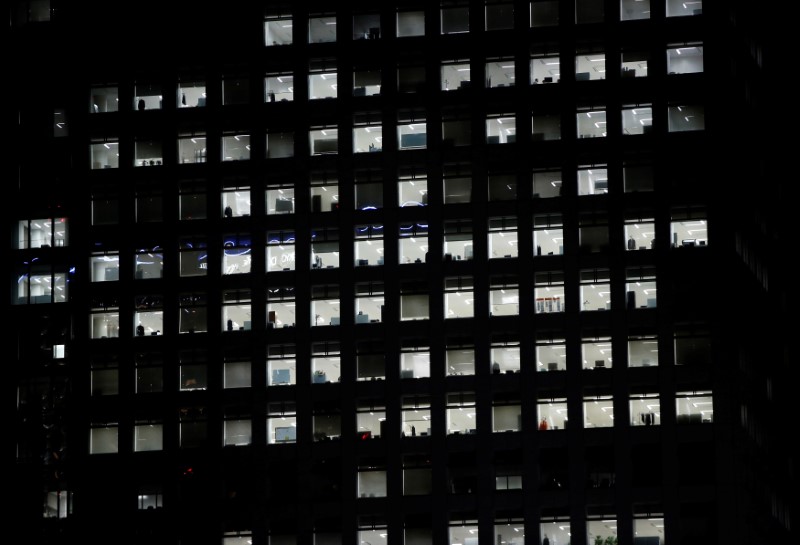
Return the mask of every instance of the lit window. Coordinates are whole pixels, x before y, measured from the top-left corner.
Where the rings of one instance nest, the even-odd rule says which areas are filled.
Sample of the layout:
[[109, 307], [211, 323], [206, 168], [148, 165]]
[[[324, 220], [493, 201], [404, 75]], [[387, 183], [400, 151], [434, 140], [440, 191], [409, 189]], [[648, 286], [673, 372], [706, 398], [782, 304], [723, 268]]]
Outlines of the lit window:
[[264, 23], [264, 34], [265, 46], [270, 46], [289, 45], [293, 43], [293, 23], [291, 17], [279, 15], [267, 17]]

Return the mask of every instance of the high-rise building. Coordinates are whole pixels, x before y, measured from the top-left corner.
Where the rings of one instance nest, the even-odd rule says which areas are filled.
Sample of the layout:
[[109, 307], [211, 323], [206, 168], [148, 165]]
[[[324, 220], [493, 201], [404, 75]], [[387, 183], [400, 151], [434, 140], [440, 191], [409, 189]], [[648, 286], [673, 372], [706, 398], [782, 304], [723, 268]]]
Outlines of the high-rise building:
[[785, 178], [773, 92], [779, 80], [766, 6], [708, 0], [507, 0], [196, 3], [15, 0], [8, 25], [5, 188], [10, 269], [3, 397], [14, 423], [10, 494], [12, 531], [20, 542], [306, 545], [669, 545], [797, 542], [797, 483], [791, 422]]

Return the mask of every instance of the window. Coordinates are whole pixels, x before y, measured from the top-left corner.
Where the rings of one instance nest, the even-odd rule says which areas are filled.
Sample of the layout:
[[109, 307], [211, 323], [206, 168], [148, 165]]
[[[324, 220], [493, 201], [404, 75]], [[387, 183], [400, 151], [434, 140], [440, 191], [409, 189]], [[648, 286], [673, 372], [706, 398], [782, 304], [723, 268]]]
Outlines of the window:
[[416, 281], [406, 281], [401, 284], [400, 303], [400, 321], [421, 320], [426, 320], [430, 318], [428, 286]]
[[488, 250], [490, 259], [503, 258], [515, 258], [519, 256], [517, 224], [517, 217], [493, 217], [488, 219]]
[[329, 15], [319, 15], [309, 17], [309, 44], [320, 43], [326, 43], [335, 42], [337, 37], [336, 28], [336, 20], [335, 16]]
[[469, 88], [471, 82], [470, 73], [471, 71], [469, 61], [443, 61], [441, 65], [441, 90], [446, 91]]
[[[253, 541], [251, 532], [230, 531], [232, 532], [225, 532], [222, 543], [222, 545], [250, 545]], [[277, 538], [271, 538], [270, 543], [274, 545], [294, 545], [294, 542], [288, 542], [281, 541]]]
[[163, 301], [160, 296], [148, 295], [143, 295], [134, 297], [134, 320], [135, 328], [134, 333], [136, 337], [153, 336], [160, 335], [163, 329]]
[[542, 338], [537, 340], [536, 349], [537, 371], [561, 371], [566, 370], [566, 348], [564, 339], [550, 339]]
[[475, 352], [473, 347], [459, 347], [454, 344], [448, 344], [446, 348], [445, 355], [446, 374], [449, 376], [468, 375], [475, 375]]
[[179, 241], [179, 250], [180, 272], [180, 277], [203, 276], [207, 275], [208, 269], [208, 253], [205, 241], [186, 238]]
[[534, 198], [548, 198], [557, 197], [562, 194], [562, 172], [559, 170], [537, 170], [532, 173], [532, 194]]
[[295, 188], [291, 185], [270, 185], [266, 192], [266, 211], [267, 215], [274, 215], [293, 214], [295, 210]]
[[634, 539], [643, 539], [652, 538], [654, 543], [657, 538], [659, 545], [665, 543], [665, 528], [663, 515], [659, 513], [647, 514], [634, 514], [633, 526], [634, 534]]
[[376, 323], [382, 321], [384, 309], [384, 288], [382, 282], [368, 282], [355, 285], [355, 310], [356, 314], [354, 320], [356, 324], [363, 324]]
[[163, 96], [160, 84], [146, 83], [145, 84], [137, 83], [134, 90], [134, 102], [133, 107], [139, 111], [161, 109], [163, 104]]
[[675, 132], [698, 131], [705, 129], [704, 112], [704, 107], [699, 105], [677, 105], [668, 107], [668, 132]]
[[398, 89], [399, 93], [423, 93], [426, 89], [426, 71], [424, 66], [413, 65], [411, 66], [400, 66], [397, 71]]
[[[402, 420], [401, 437], [422, 437], [431, 435], [431, 430], [430, 397], [425, 395], [406, 396], [402, 400]], [[423, 480], [427, 476], [426, 482], [430, 487], [430, 467], [422, 470], [410, 472], [404, 468], [404, 494], [408, 489], [406, 479], [413, 475], [420, 476]], [[411, 459], [415, 459], [416, 464], [429, 466], [430, 462], [427, 460], [420, 460], [421, 456], [407, 456], [404, 463], [408, 463]]]
[[118, 423], [98, 423], [91, 425], [89, 443], [89, 454], [101, 454], [118, 453]]
[[136, 251], [135, 260], [135, 266], [134, 277], [138, 280], [163, 278], [163, 249], [159, 246], [155, 246], [151, 248], [141, 248]]
[[159, 451], [163, 449], [163, 426], [157, 423], [141, 422], [137, 422], [134, 428], [134, 452], [138, 452]]
[[252, 329], [252, 320], [251, 297], [249, 290], [224, 290], [222, 294], [222, 318], [223, 330], [228, 332], [237, 331], [246, 331]]
[[292, 385], [296, 383], [296, 362], [295, 355], [296, 351], [294, 345], [273, 345], [268, 348], [267, 357], [267, 386], [286, 385]]
[[603, 164], [598, 166], [579, 166], [577, 174], [578, 186], [578, 195], [595, 195], [608, 193], [608, 171]]
[[355, 266], [384, 265], [384, 256], [383, 225], [360, 225], [355, 227], [355, 231], [354, 235], [355, 239], [354, 246], [355, 252]]
[[486, 83], [487, 88], [509, 87], [515, 85], [515, 66], [513, 58], [511, 59], [502, 59], [492, 60], [486, 63], [485, 71]]
[[92, 169], [107, 169], [119, 167], [119, 144], [118, 140], [94, 140], [90, 146], [90, 160]]
[[181, 448], [194, 448], [206, 445], [207, 441], [207, 420], [205, 407], [199, 406], [179, 407], [179, 440]]
[[537, 403], [538, 425], [538, 431], [558, 430], [562, 430], [566, 428], [567, 418], [567, 407], [566, 398], [559, 398], [554, 397], [550, 398], [540, 398]]
[[547, 539], [551, 543], [557, 544], [560, 543], [562, 544], [571, 542], [571, 532], [569, 518], [565, 519], [561, 519], [545, 522], [541, 522], [539, 525], [539, 529], [542, 540]]
[[223, 367], [223, 388], [227, 389], [238, 388], [249, 388], [252, 386], [251, 373], [251, 365], [250, 361], [227, 361], [227, 357]]
[[65, 490], [58, 490], [56, 491], [49, 491], [45, 493], [43, 511], [43, 518], [56, 518], [61, 519], [66, 518], [72, 514], [72, 508], [73, 496], [72, 492]]
[[119, 223], [119, 200], [116, 193], [108, 193], [99, 191], [93, 193], [92, 198], [91, 222], [92, 226], [107, 225], [113, 225]]
[[595, 543], [597, 538], [601, 538], [604, 543], [606, 539], [612, 539], [612, 541], [617, 538], [617, 523], [616, 519], [604, 519], [602, 520], [587, 520], [586, 524], [587, 530], [587, 543]]
[[365, 354], [358, 354], [356, 359], [357, 369], [357, 380], [373, 380], [385, 378], [385, 358], [383, 354]]
[[588, 428], [613, 427], [614, 421], [613, 397], [609, 395], [597, 395], [599, 396], [584, 397], [583, 405], [584, 419], [584, 427]]
[[500, 343], [494, 342], [490, 351], [491, 369], [492, 374], [511, 373], [518, 373], [521, 369], [520, 347], [517, 341], [509, 342], [504, 342]]
[[576, 24], [602, 23], [605, 17], [604, 10], [604, 0], [575, 0], [575, 4]]
[[603, 137], [607, 136], [606, 121], [606, 110], [581, 110], [576, 114], [577, 122], [577, 132], [578, 138], [586, 138]]
[[400, 207], [413, 206], [426, 206], [428, 203], [428, 194], [427, 179], [424, 175], [418, 176], [412, 173], [410, 176], [400, 176], [398, 182], [398, 203]]
[[497, 513], [494, 528], [494, 534], [500, 542], [510, 545], [522, 545], [524, 542], [524, 520], [521, 515], [516, 517], [510, 517], [500, 516], [500, 513]]
[[137, 354], [135, 359], [136, 369], [135, 368], [136, 380], [135, 391], [137, 394], [148, 393], [158, 393], [163, 391], [163, 374], [160, 362], [156, 361], [148, 355], [144, 354]]
[[621, 57], [621, 76], [623, 79], [630, 78], [648, 77], [648, 62], [649, 56], [647, 52], [631, 51], [623, 51]]
[[250, 135], [242, 134], [222, 136], [222, 151], [221, 160], [224, 162], [242, 160], [249, 160], [251, 151], [250, 140]]
[[537, 314], [558, 312], [565, 312], [564, 286], [563, 273], [559, 272], [537, 272], [535, 275], [535, 286], [534, 290], [535, 304], [535, 311]]
[[114, 86], [100, 86], [91, 88], [89, 109], [90, 113], [98, 113], [117, 112], [119, 103], [118, 92], [118, 87]]
[[196, 163], [203, 163], [207, 161], [207, 145], [205, 133], [198, 134], [182, 134], [178, 139], [178, 155], [179, 163], [183, 164]]
[[[467, 172], [465, 176], [456, 169], [449, 172], [445, 172], [443, 183], [444, 199], [444, 204], [471, 203], [472, 180]], [[471, 240], [471, 229], [468, 229], [466, 232], [470, 233], [469, 240]]]
[[654, 336], [642, 336], [640, 337], [631, 337], [628, 341], [628, 363], [629, 367], [644, 367], [657, 366], [659, 361], [658, 356], [659, 352], [658, 347], [658, 339]]
[[341, 434], [341, 416], [336, 409], [330, 408], [324, 413], [318, 413], [316, 408], [313, 417], [313, 437], [314, 441], [327, 441], [340, 438]]
[[413, 117], [409, 120], [398, 120], [398, 135], [399, 149], [403, 150], [408, 149], [415, 149], [426, 148], [427, 144], [427, 135], [425, 119], [414, 120]]
[[[362, 467], [359, 467], [358, 475], [357, 492], [360, 498], [373, 497], [386, 497], [386, 470], [376, 470], [370, 466]], [[360, 543], [363, 543], [363, 532], [359, 532]]]
[[660, 401], [657, 393], [644, 393], [642, 394], [635, 394], [630, 396], [630, 417], [632, 426], [648, 426], [661, 424]]
[[620, 0], [620, 20], [624, 21], [646, 19], [650, 19], [650, 0]]
[[654, 239], [655, 229], [655, 225], [652, 217], [628, 219], [625, 220], [625, 232], [626, 246], [627, 250], [645, 250], [654, 248], [655, 238]]
[[91, 278], [92, 282], [102, 282], [115, 281], [119, 280], [119, 252], [113, 252], [109, 253], [95, 254], [90, 258], [91, 266]]
[[338, 268], [340, 264], [339, 232], [337, 228], [320, 228], [311, 230], [311, 269], [323, 269]]
[[682, 331], [676, 334], [674, 344], [676, 365], [697, 366], [708, 366], [711, 362], [711, 344], [710, 339], [707, 333], [687, 332]]
[[557, 26], [559, 22], [559, 0], [531, 0], [530, 7], [530, 28], [553, 26]]
[[667, 17], [702, 15], [703, 9], [703, 0], [692, 0], [688, 1], [678, 0], [667, 0], [666, 3], [667, 13]]
[[425, 15], [424, 11], [398, 11], [397, 16], [397, 37], [407, 37], [424, 36], [425, 30]]
[[697, 391], [693, 392], [676, 392], [676, 420], [677, 424], [709, 423], [713, 422], [713, 397], [711, 391]]
[[163, 199], [161, 190], [153, 187], [143, 187], [137, 189], [136, 200], [136, 219], [137, 223], [154, 223], [163, 221]]
[[562, 220], [560, 214], [538, 214], [533, 217], [533, 236], [534, 256], [564, 255], [564, 230]]
[[650, 105], [624, 105], [622, 109], [622, 127], [623, 135], [635, 135], [652, 133], [653, 124], [652, 109]]
[[293, 22], [290, 16], [277, 15], [273, 16], [269, 16], [265, 19], [264, 26], [264, 34], [265, 46], [291, 45], [293, 42]]
[[369, 14], [355, 14], [353, 17], [353, 40], [374, 40], [379, 39], [381, 35], [380, 20], [380, 15], [376, 13]]
[[119, 394], [119, 370], [116, 364], [96, 363], [92, 363], [91, 376], [91, 396], [107, 396]]
[[626, 270], [626, 286], [627, 308], [630, 310], [640, 308], [656, 308], [657, 304], [657, 293], [655, 277], [655, 269], [650, 267], [637, 267]]
[[207, 298], [205, 293], [183, 293], [179, 295], [179, 334], [202, 332], [207, 332]]
[[119, 305], [117, 300], [109, 298], [104, 300], [98, 300], [93, 302], [89, 319], [90, 325], [90, 339], [113, 338], [119, 338]]
[[337, 326], [341, 324], [339, 290], [338, 286], [333, 286], [324, 285], [320, 286], [312, 286], [311, 317], [312, 324], [315, 326]]
[[380, 95], [381, 91], [381, 71], [376, 68], [355, 68], [353, 72], [353, 97], [359, 97]]
[[581, 344], [582, 356], [582, 368], [589, 370], [597, 370], [610, 369], [613, 363], [611, 338], [606, 336], [596, 336], [592, 338], [583, 338]]
[[67, 218], [45, 218], [41, 219], [22, 220], [17, 223], [17, 241], [16, 248], [22, 250], [33, 248], [46, 248], [67, 246]]
[[499, 2], [487, 0], [485, 10], [485, 28], [487, 31], [513, 29], [514, 25], [514, 10], [513, 3], [509, 2]]
[[249, 81], [245, 78], [228, 76], [223, 78], [222, 83], [222, 99], [223, 105], [235, 105], [248, 104], [250, 100], [250, 88]]
[[329, 61], [321, 60], [319, 61], [312, 61], [310, 70], [311, 72], [308, 77], [309, 93], [309, 99], [324, 99], [337, 97], [337, 72], [335, 66], [335, 61]]
[[[383, 185], [381, 181], [379, 172], [356, 173], [355, 196], [355, 209], [365, 211], [383, 208]], [[378, 179], [373, 181], [373, 175]]]
[[207, 99], [206, 86], [204, 81], [189, 81], [179, 81], [177, 89], [177, 104], [178, 108], [205, 107]]
[[227, 218], [246, 216], [250, 216], [251, 210], [251, 194], [249, 186], [237, 186], [223, 189], [222, 194], [222, 217]]
[[489, 144], [512, 143], [516, 141], [516, 119], [509, 114], [490, 115], [486, 120], [486, 142]]
[[243, 274], [251, 273], [252, 253], [250, 237], [246, 235], [231, 234], [224, 236], [222, 252], [222, 275]]
[[428, 346], [419, 346], [415, 343], [403, 343], [413, 345], [410, 347], [405, 346], [401, 349], [400, 360], [400, 379], [413, 378], [426, 378], [430, 377], [430, 352]]
[[398, 239], [399, 249], [399, 264], [423, 263], [427, 261], [427, 257], [429, 248], [428, 241], [428, 225], [421, 223], [414, 223], [412, 224], [401, 224], [399, 227]]
[[473, 281], [471, 277], [450, 277], [445, 279], [445, 295], [444, 300], [445, 306], [444, 310], [446, 319], [457, 318], [472, 318], [474, 315], [474, 302]]
[[672, 248], [687, 247], [706, 246], [708, 243], [708, 223], [706, 219], [705, 211], [692, 209], [680, 209], [672, 212], [672, 219], [670, 228]]
[[63, 303], [67, 302], [68, 281], [66, 272], [55, 270], [49, 265], [37, 265], [29, 263], [18, 270], [16, 289], [17, 296], [14, 300], [14, 304], [34, 304]]
[[554, 54], [544, 54], [532, 55], [530, 63], [530, 83], [532, 84], [560, 82], [560, 58], [557, 53]]
[[516, 432], [521, 431], [521, 406], [518, 399], [505, 399], [505, 395], [498, 399], [494, 399], [492, 407], [492, 419], [493, 427], [492, 431], [495, 433], [504, 432]]
[[135, 151], [134, 166], [159, 166], [163, 164], [163, 159], [162, 146], [160, 141], [146, 140], [137, 140], [135, 143]]
[[[181, 359], [180, 374], [180, 391], [185, 391], [206, 390], [208, 387], [208, 371], [206, 363], [194, 363], [194, 358], [186, 357]], [[188, 360], [191, 363], [184, 363], [184, 359]]]
[[605, 53], [601, 50], [593, 50], [583, 53], [579, 53], [576, 57], [575, 74], [575, 78], [578, 82], [583, 81], [598, 80], [605, 79], [606, 65]]
[[290, 73], [281, 73], [279, 74], [268, 74], [265, 78], [265, 101], [269, 103], [280, 102], [288, 102], [293, 101], [294, 95], [294, 76]]
[[685, 74], [702, 73], [704, 70], [704, 57], [702, 44], [688, 44], [684, 45], [674, 45], [667, 48], [667, 70], [668, 74]]
[[609, 237], [608, 226], [604, 224], [606, 218], [599, 216], [596, 217], [592, 214], [587, 214], [580, 217], [579, 232], [579, 237], [580, 251], [583, 253], [602, 253], [609, 251]]
[[297, 428], [296, 407], [294, 403], [288, 402], [282, 402], [280, 403], [269, 403], [267, 410], [267, 443], [272, 444], [295, 443], [297, 439]]
[[326, 175], [312, 175], [311, 184], [311, 211], [315, 213], [324, 212], [335, 211], [339, 209], [339, 197], [337, 180], [334, 178], [329, 180]]
[[[403, 495], [429, 495], [432, 491], [432, 471], [429, 456], [417, 454], [403, 455]], [[419, 423], [422, 430], [419, 435], [430, 435], [421, 427], [428, 423], [422, 419]], [[405, 540], [406, 545], [413, 545], [417, 541], [411, 542]]]
[[338, 153], [338, 129], [334, 127], [324, 127], [316, 129], [309, 130], [310, 146], [311, 155], [334, 154]]
[[441, 34], [452, 34], [469, 32], [469, 6], [455, 4], [441, 7]]
[[184, 183], [180, 185], [179, 204], [179, 209], [180, 219], [185, 221], [199, 219], [207, 219], [207, 202], [204, 183]]
[[342, 379], [341, 362], [338, 355], [314, 355], [311, 359], [311, 384], [326, 384], [332, 382], [340, 382]]
[[580, 271], [581, 309], [582, 312], [593, 311], [602, 311], [611, 309], [610, 273], [608, 269], [589, 269]]
[[272, 131], [267, 134], [266, 141], [267, 141], [266, 156], [268, 159], [294, 157], [294, 133], [290, 132], [282, 132]]
[[448, 393], [446, 399], [447, 435], [472, 434], [476, 433], [477, 424], [475, 410], [475, 392], [458, 392], [456, 393]]
[[653, 178], [654, 178], [652, 165], [648, 165], [629, 163], [625, 163], [623, 167], [623, 177], [625, 192], [637, 192], [652, 191], [654, 185]]
[[553, 114], [534, 114], [532, 117], [532, 141], [548, 141], [561, 139], [561, 120], [559, 115]]
[[294, 288], [290, 287], [275, 287], [267, 289], [267, 328], [270, 329], [290, 327], [295, 325], [297, 321], [296, 296]]
[[224, 437], [223, 446], [244, 446], [252, 443], [252, 423], [250, 419], [232, 418], [226, 417], [223, 423], [224, 427]]
[[467, 146], [471, 145], [472, 131], [472, 124], [471, 120], [467, 118], [458, 117], [446, 118], [442, 121], [442, 147]]
[[53, 110], [53, 137], [57, 138], [69, 136], [66, 111], [58, 108]]
[[383, 400], [361, 399], [357, 401], [356, 427], [357, 439], [364, 440], [383, 437], [384, 433], [386, 419], [385, 406]]

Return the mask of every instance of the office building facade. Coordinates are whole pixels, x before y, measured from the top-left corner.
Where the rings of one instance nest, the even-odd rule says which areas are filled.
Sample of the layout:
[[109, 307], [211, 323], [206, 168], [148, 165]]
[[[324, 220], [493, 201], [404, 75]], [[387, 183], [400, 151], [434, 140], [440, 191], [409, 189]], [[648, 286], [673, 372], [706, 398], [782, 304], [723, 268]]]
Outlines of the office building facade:
[[[374, 2], [231, 2], [215, 10], [142, 2], [125, 6], [28, 0], [12, 3], [9, 30], [17, 88], [6, 113], [13, 136], [7, 208], [11, 334], [5, 356], [13, 373], [3, 395], [15, 400], [14, 516], [20, 535], [41, 544], [67, 539], [124, 543], [386, 545], [789, 543], [792, 537], [792, 448], [781, 430], [788, 406], [785, 292], [779, 253], [781, 225], [769, 217], [780, 200], [765, 142], [736, 141], [732, 109], [758, 134], [771, 85], [762, 68], [763, 26], [735, 3], [665, 0], [501, 0]], [[756, 198], [739, 190], [749, 182], [763, 187]]]

